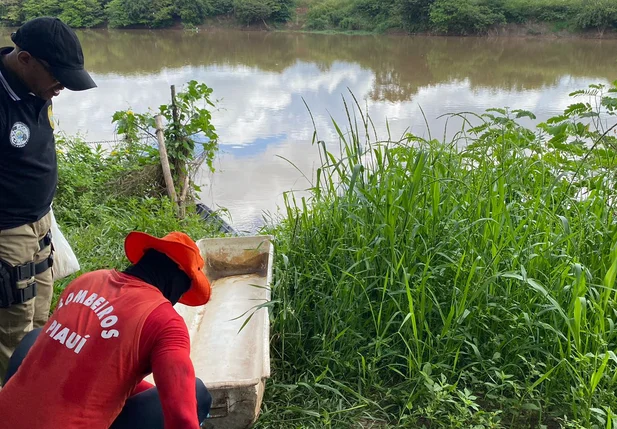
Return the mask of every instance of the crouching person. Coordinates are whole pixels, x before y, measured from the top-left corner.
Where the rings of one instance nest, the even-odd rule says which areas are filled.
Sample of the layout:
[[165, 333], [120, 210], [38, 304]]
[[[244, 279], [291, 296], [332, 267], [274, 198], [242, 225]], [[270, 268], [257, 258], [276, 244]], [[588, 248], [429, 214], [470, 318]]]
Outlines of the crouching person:
[[[22, 429], [99, 428], [167, 428], [197, 429], [208, 414], [211, 404], [211, 397], [202, 382], [196, 378], [190, 356], [190, 341], [186, 324], [172, 306], [178, 302], [191, 306], [201, 306], [209, 300], [210, 285], [204, 273], [204, 262], [195, 243], [186, 234], [174, 232], [161, 239], [139, 232], [131, 232], [125, 240], [125, 252], [131, 264], [125, 271], [101, 270], [85, 274], [70, 283], [61, 296], [56, 310], [45, 326], [29, 333], [19, 345], [11, 358], [5, 384], [0, 393], [0, 428]], [[151, 373], [154, 377], [156, 388], [142, 379]]]

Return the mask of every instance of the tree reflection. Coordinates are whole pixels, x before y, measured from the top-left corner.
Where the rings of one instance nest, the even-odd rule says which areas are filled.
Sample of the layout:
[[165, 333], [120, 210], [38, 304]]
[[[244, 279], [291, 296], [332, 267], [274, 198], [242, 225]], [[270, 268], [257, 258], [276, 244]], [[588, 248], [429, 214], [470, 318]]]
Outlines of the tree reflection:
[[[324, 35], [317, 34], [212, 30], [195, 32], [178, 30], [85, 30], [79, 32], [88, 68], [95, 73], [129, 75], [158, 73], [167, 68], [223, 66], [256, 68], [262, 71], [281, 73], [299, 61], [314, 64], [321, 70], [327, 70], [337, 62], [355, 63], [374, 74], [373, 86], [369, 95], [373, 100], [395, 102], [408, 101], [423, 87], [460, 80], [468, 80], [472, 89], [489, 88], [508, 90], [536, 89], [553, 85], [565, 76], [613, 80], [617, 56], [617, 40], [493, 38], [469, 38]], [[7, 43], [10, 30], [4, 30]]]

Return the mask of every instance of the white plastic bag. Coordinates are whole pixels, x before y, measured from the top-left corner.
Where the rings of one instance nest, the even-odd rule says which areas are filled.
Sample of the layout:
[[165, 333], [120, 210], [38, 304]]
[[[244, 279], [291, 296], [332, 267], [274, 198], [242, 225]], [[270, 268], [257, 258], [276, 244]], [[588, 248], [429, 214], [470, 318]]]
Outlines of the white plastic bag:
[[64, 278], [80, 270], [80, 266], [76, 256], [73, 251], [70, 245], [58, 227], [53, 211], [51, 209], [51, 226], [52, 242], [54, 250], [54, 259], [52, 269], [52, 273], [54, 281]]

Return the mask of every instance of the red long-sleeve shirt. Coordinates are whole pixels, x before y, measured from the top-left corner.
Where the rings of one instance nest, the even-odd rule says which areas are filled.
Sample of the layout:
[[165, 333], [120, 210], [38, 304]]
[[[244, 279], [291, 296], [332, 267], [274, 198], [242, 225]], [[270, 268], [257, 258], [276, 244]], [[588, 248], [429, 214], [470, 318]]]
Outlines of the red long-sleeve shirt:
[[77, 428], [107, 428], [123, 407], [125, 399], [149, 386], [139, 382], [151, 372], [154, 376], [163, 409], [166, 429], [199, 429], [196, 406], [194, 370], [189, 356], [190, 342], [186, 324], [158, 289], [138, 279], [116, 271], [101, 270], [82, 275], [68, 286], [61, 296], [58, 307], [24, 360], [19, 370], [0, 392], [0, 429], [22, 429], [43, 426], [50, 429]]
[[[197, 420], [197, 407], [195, 391], [195, 376], [193, 367], [190, 357], [190, 340], [185, 323], [169, 302], [158, 306], [147, 318], [142, 329], [139, 347], [139, 360], [145, 364], [147, 372], [152, 372], [157, 386], [164, 413], [166, 429], [199, 429], [199, 424]], [[153, 386], [144, 380], [133, 390], [133, 396]]]

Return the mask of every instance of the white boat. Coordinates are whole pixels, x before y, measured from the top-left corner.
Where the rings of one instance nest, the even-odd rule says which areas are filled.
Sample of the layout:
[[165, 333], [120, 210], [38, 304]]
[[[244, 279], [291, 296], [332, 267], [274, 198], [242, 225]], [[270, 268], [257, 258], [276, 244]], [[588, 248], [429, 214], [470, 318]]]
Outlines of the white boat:
[[188, 307], [178, 303], [175, 307], [187, 324], [191, 340], [191, 357], [197, 377], [203, 381], [214, 399], [209, 417], [201, 426], [210, 429], [243, 429], [251, 427], [258, 417], [264, 392], [266, 379], [270, 377], [269, 332], [269, 321], [268, 308], [257, 308], [270, 301], [273, 259], [272, 237], [263, 235], [227, 238], [203, 239], [196, 242], [206, 263], [206, 274], [213, 288], [210, 301], [202, 307]]

